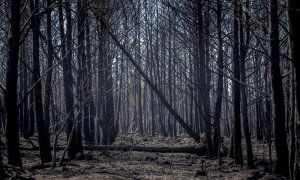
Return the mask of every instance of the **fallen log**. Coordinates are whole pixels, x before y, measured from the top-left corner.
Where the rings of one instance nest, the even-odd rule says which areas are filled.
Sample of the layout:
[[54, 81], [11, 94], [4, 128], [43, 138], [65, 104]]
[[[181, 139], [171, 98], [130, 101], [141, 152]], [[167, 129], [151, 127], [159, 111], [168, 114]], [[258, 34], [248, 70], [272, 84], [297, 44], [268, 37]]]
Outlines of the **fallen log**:
[[85, 151], [86, 150], [97, 151], [107, 150], [111, 151], [115, 150], [122, 151], [136, 151], [151, 152], [170, 153], [189, 153], [201, 155], [206, 155], [206, 148], [205, 146], [199, 147], [192, 146], [174, 147], [152, 147], [140, 146], [120, 145], [107, 145], [109, 146], [101, 145], [91, 145], [87, 146], [84, 146]]
[[[95, 151], [135, 151], [150, 152], [169, 153], [187, 153], [196, 154], [200, 156], [206, 155], [207, 150], [205, 146], [198, 147], [192, 146], [172, 147], [152, 147], [140, 146], [120, 145], [88, 145], [83, 147], [84, 150]], [[21, 145], [20, 150], [27, 151], [36, 151], [40, 149], [37, 147], [22, 147]], [[55, 148], [58, 151], [63, 150], [66, 148], [63, 146], [59, 146]], [[6, 148], [0, 148], [4, 150]]]

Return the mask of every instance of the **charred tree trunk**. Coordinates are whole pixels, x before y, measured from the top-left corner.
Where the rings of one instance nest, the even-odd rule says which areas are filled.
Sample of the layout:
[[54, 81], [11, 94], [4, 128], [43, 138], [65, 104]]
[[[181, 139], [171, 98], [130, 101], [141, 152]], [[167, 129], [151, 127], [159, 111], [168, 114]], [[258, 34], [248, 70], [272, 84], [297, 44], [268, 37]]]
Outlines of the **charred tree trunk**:
[[97, 128], [96, 139], [97, 143], [101, 144], [101, 136], [100, 138], [101, 133], [100, 131], [102, 124], [103, 119], [102, 112], [102, 107], [104, 104], [104, 95], [105, 97], [104, 90], [104, 40], [103, 31], [104, 31], [102, 26], [98, 24], [97, 29], [98, 27], [98, 37], [99, 41], [98, 52], [99, 50], [98, 58], [97, 67], [98, 65], [97, 80], [98, 82], [97, 87], [98, 91], [97, 92]]
[[[29, 97], [29, 128], [28, 132], [29, 130], [29, 135], [27, 136], [32, 137], [34, 135], [35, 131], [35, 124], [36, 120], [34, 106], [34, 91], [31, 91]], [[31, 78], [33, 78], [31, 75], [30, 80], [30, 85], [32, 86], [34, 83], [33, 79]]]
[[31, 8], [33, 15], [32, 24], [33, 30], [32, 28], [33, 33], [32, 37], [33, 37], [33, 50], [32, 54], [33, 62], [33, 77], [32, 81], [36, 83], [36, 85], [34, 89], [34, 100], [35, 114], [37, 126], [38, 134], [38, 138], [40, 150], [41, 162], [44, 163], [50, 162], [52, 159], [51, 150], [50, 139], [49, 130], [46, 125], [44, 118], [44, 114], [42, 96], [42, 85], [40, 79], [40, 70], [39, 47], [39, 34], [40, 28], [39, 5], [39, 0], [34, 0], [36, 1], [31, 0], [30, 3]]
[[[247, 12], [246, 21], [247, 26], [246, 33], [246, 40], [244, 43], [244, 33], [243, 14], [242, 7], [240, 7], [239, 10], [239, 15], [240, 35], [240, 57], [241, 67], [240, 65], [241, 71], [241, 82], [245, 83], [241, 86], [242, 106], [243, 127], [247, 149], [247, 159], [248, 167], [251, 169], [255, 168], [254, 167], [253, 156], [252, 147], [251, 136], [249, 128], [248, 108], [247, 101], [247, 95], [246, 88], [245, 84], [247, 83], [246, 80], [246, 62], [247, 48], [249, 44], [250, 38], [249, 16]], [[248, 9], [249, 6], [249, 0], [247, 0], [246, 5]]]
[[112, 60], [109, 56], [104, 59], [104, 67], [105, 91], [104, 104], [102, 108], [103, 118], [102, 130], [103, 134], [102, 144], [107, 145], [109, 145], [113, 143], [118, 133], [118, 124], [114, 117], [114, 113], [113, 92], [113, 87], [112, 66]]
[[234, 114], [234, 122], [233, 143], [233, 148], [235, 163], [238, 164], [243, 164], [242, 148], [241, 143], [241, 120], [240, 111], [241, 113], [240, 103], [241, 99], [240, 98], [240, 58], [239, 53], [240, 55], [239, 48], [239, 39], [238, 20], [239, 16], [238, 9], [240, 8], [238, 4], [238, 0], [234, 0], [234, 20], [233, 39], [234, 43], [233, 48], [233, 70], [234, 74], [233, 91]]
[[[206, 81], [206, 77], [207, 75], [206, 71], [207, 65], [206, 67], [205, 50], [205, 35], [203, 17], [203, 9], [202, 0], [198, 0], [197, 9], [198, 7], [197, 13], [198, 11], [198, 34], [199, 56], [200, 76], [200, 92], [198, 92], [199, 100], [200, 100], [199, 104], [199, 108], [202, 108], [202, 112], [201, 116], [203, 117], [205, 128], [205, 134], [207, 146], [208, 151], [207, 152], [207, 156], [212, 158], [213, 154], [213, 147], [211, 137], [211, 128], [210, 107], [209, 108], [210, 101], [209, 92], [208, 88], [210, 88]], [[206, 26], [208, 25], [207, 23]]]
[[[85, 30], [89, 30], [87, 22], [87, 5], [88, 7], [87, 1], [83, 0], [81, 6], [81, 10], [77, 13], [79, 13], [78, 31], [79, 35], [78, 41], [80, 40], [81, 42], [80, 44], [78, 43], [79, 49], [81, 49], [81, 51], [79, 55], [81, 59], [81, 64], [82, 68], [81, 73], [81, 78], [80, 85], [82, 96], [83, 112], [83, 116], [82, 120], [83, 124], [83, 132], [85, 140], [86, 144], [87, 143], [91, 142], [90, 125], [90, 105], [92, 97], [91, 96], [91, 92], [89, 88], [90, 80], [89, 72], [90, 66], [91, 65], [87, 56], [86, 50], [90, 50], [91, 49], [86, 49], [88, 34], [85, 34]], [[81, 39], [81, 34], [83, 39]]]
[[275, 115], [275, 144], [277, 161], [276, 162], [274, 171], [277, 173], [287, 177], [289, 177], [289, 154], [285, 130], [285, 124], [286, 126], [285, 119], [285, 110], [283, 89], [282, 82], [282, 78], [280, 68], [280, 62], [279, 35], [279, 31], [278, 8], [278, 4], [277, 0], [269, 0], [270, 20], [269, 24], [270, 38], [270, 50], [271, 72], [271, 79], [273, 94], [273, 103]]
[[[203, 25], [203, 35], [202, 35], [204, 46], [203, 53], [204, 59], [200, 58], [203, 60], [203, 64], [200, 64], [200, 68], [202, 77], [203, 77], [202, 84], [203, 91], [202, 95], [203, 111], [205, 130], [208, 153], [207, 154], [209, 158], [213, 157], [213, 151], [212, 132], [211, 111], [210, 87], [211, 76], [211, 72], [209, 68], [209, 59], [210, 61], [209, 52], [209, 40], [210, 32], [209, 25], [210, 27], [209, 17], [209, 13], [210, 5], [209, 1], [205, 1], [203, 5], [202, 10], [204, 14], [203, 16], [204, 20], [205, 28]], [[202, 50], [200, 50], [200, 56], [202, 56]], [[201, 33], [201, 29], [199, 29], [199, 34]], [[201, 44], [199, 48], [203, 48]]]
[[[85, 121], [89, 119], [84, 116], [87, 114], [88, 110], [86, 106], [86, 94], [85, 96], [86, 90], [85, 68], [86, 66], [85, 46], [84, 42], [85, 36], [84, 32], [85, 14], [85, 6], [84, 1], [80, 0], [78, 0], [77, 3], [77, 14], [78, 12], [77, 21], [77, 30], [78, 36], [77, 40], [78, 56], [78, 66], [77, 87], [77, 100], [79, 105], [78, 108], [78, 118], [76, 124], [75, 130], [76, 142], [76, 151], [80, 153], [84, 152], [83, 151], [82, 142], [82, 122], [87, 122]], [[84, 132], [85, 134], [85, 130], [84, 128]]]
[[[101, 117], [101, 119], [99, 119], [103, 137], [101, 143], [105, 145], [109, 145], [114, 142], [119, 130], [118, 121], [114, 117], [114, 111], [113, 88], [112, 65], [112, 58], [108, 55], [109, 45], [107, 40], [108, 36], [106, 27], [101, 23], [105, 18], [104, 14], [98, 14], [97, 20], [99, 20], [99, 40], [100, 38], [99, 47], [98, 82], [99, 93], [98, 106], [98, 118]], [[105, 2], [98, 4], [104, 9], [106, 5]]]
[[89, 122], [88, 120], [89, 132], [88, 130], [89, 135], [88, 135], [89, 137], [90, 138], [85, 140], [90, 143], [94, 143], [95, 141], [95, 108], [94, 99], [92, 93], [92, 60], [91, 53], [90, 32], [90, 23], [88, 19], [87, 18], [86, 29], [85, 27], [86, 33], [86, 53], [87, 63], [87, 67], [88, 89], [87, 87], [88, 93], [88, 98], [87, 96], [88, 101], [89, 115], [88, 113]]
[[66, 111], [67, 115], [66, 119], [67, 123], [66, 126], [67, 136], [67, 140], [70, 141], [70, 146], [68, 149], [68, 155], [70, 159], [75, 159], [76, 157], [76, 145], [75, 136], [70, 136], [72, 130], [74, 118], [74, 97], [73, 86], [74, 80], [73, 82], [72, 67], [71, 63], [72, 59], [72, 34], [71, 13], [70, 4], [69, 2], [65, 2], [66, 14], [66, 21], [67, 19], [66, 26], [66, 36], [64, 30], [63, 7], [62, 0], [60, 0], [59, 11], [59, 23], [61, 46], [61, 58], [63, 58], [63, 80], [65, 100]]
[[[29, 129], [30, 121], [28, 103], [28, 97], [21, 97], [26, 99], [21, 106], [21, 110], [20, 108], [21, 113], [19, 114], [23, 117], [20, 117], [20, 124], [22, 121], [22, 127], [21, 125], [22, 131], [22, 136], [26, 139], [30, 138], [29, 137]], [[23, 88], [22, 86], [23, 95], [25, 95], [27, 94], [28, 84], [28, 73], [26, 65], [23, 62], [22, 67], [22, 71], [23, 73], [21, 81], [23, 81]], [[26, 51], [25, 42], [24, 42], [21, 47], [21, 56], [23, 61], [27, 63], [26, 58], [27, 60]]]
[[44, 107], [45, 113], [45, 118], [46, 128], [49, 129], [50, 123], [50, 112], [51, 94], [52, 74], [52, 70], [51, 68], [53, 65], [53, 53], [52, 36], [51, 27], [52, 29], [51, 11], [52, 13], [51, 8], [50, 9], [52, 3], [51, 0], [47, 0], [47, 9], [48, 7], [47, 16], [47, 69], [49, 69], [46, 80], [45, 89], [45, 103]]
[[17, 97], [17, 90], [18, 68], [19, 42], [20, 40], [20, 0], [14, 0], [10, 2], [10, 13], [11, 17], [10, 24], [10, 33], [8, 39], [8, 54], [7, 67], [6, 80], [5, 103], [6, 111], [7, 115], [6, 134], [6, 143], [7, 155], [8, 163], [15, 166], [22, 166], [21, 157], [19, 147], [19, 134], [18, 130], [19, 124], [18, 116]]
[[[299, 1], [295, 0], [288, 0], [288, 5], [289, 9], [288, 13], [289, 21], [290, 39], [291, 51], [291, 56], [294, 63], [294, 65], [296, 72], [296, 88], [297, 86], [296, 92], [297, 98], [297, 102], [300, 102], [300, 62], [296, 60], [300, 58], [299, 46], [300, 46], [298, 31], [299, 33], [300, 31], [300, 27], [299, 27], [297, 18], [298, 18], [300, 14], [299, 9], [300, 9], [300, 5]], [[297, 103], [298, 114], [300, 114], [300, 103]]]
[[[218, 39], [218, 60], [217, 58], [218, 71], [217, 90], [216, 89], [217, 97], [215, 105], [214, 125], [214, 134], [213, 138], [214, 148], [214, 156], [216, 156], [220, 157], [221, 133], [220, 122], [222, 106], [223, 85], [223, 46], [222, 31], [221, 27], [222, 11], [222, 0], [218, 0], [217, 3], [217, 19]], [[221, 165], [221, 162], [218, 164]]]
[[[300, 15], [300, 5], [299, 1], [295, 0], [288, 0], [288, 5], [289, 11], [288, 9], [289, 25], [290, 37], [291, 57], [294, 64], [296, 79], [296, 95], [297, 103], [296, 103], [298, 115], [299, 116], [300, 112], [300, 63], [299, 61], [300, 57], [300, 53], [299, 49], [300, 49], [299, 35], [300, 29], [298, 23], [298, 19]], [[290, 167], [292, 175], [294, 174], [294, 179], [299, 179], [300, 177], [300, 158], [299, 153], [300, 155], [300, 150], [299, 144], [298, 142], [297, 153], [295, 163], [297, 164], [292, 163], [293, 167]], [[297, 141], [299, 141], [299, 133], [297, 136]], [[297, 122], [298, 120], [297, 124], [299, 124], [299, 118], [298, 116]], [[293, 127], [292, 130], [293, 131], [297, 130]], [[297, 133], [293, 132], [291, 133], [295, 134]], [[297, 129], [299, 130], [299, 126]], [[295, 124], [293, 126], [295, 126], [296, 122]], [[294, 118], [296, 117], [291, 117]]]

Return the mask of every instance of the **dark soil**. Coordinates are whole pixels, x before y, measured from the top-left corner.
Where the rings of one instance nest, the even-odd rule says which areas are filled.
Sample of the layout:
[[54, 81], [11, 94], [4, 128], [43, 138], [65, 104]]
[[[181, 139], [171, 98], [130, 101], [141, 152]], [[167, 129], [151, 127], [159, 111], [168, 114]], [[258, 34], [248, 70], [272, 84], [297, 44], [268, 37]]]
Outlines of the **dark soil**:
[[[21, 150], [23, 164], [23, 168], [10, 167], [6, 163], [5, 150], [0, 151], [4, 160], [5, 170], [8, 179], [284, 179], [270, 173], [268, 149], [267, 145], [263, 143], [254, 141], [253, 148], [257, 168], [252, 170], [247, 169], [246, 160], [243, 167], [234, 164], [234, 160], [226, 156], [223, 159], [223, 166], [218, 166], [218, 159], [208, 159], [204, 156], [197, 156], [196, 154], [180, 153], [155, 153], [151, 152], [121, 151], [85, 151], [83, 155], [78, 156], [78, 159], [70, 161], [67, 158], [63, 167], [51, 168], [51, 163], [42, 165], [39, 164], [39, 151], [35, 150]], [[184, 134], [180, 136], [176, 139], [160, 137], [143, 137], [138, 134], [128, 134], [124, 135], [120, 135], [114, 145], [134, 145], [149, 147], [151, 146], [160, 147], [200, 146]], [[26, 140], [21, 138], [21, 147], [29, 149], [34, 147]], [[230, 139], [224, 139], [224, 148], [229, 149]], [[65, 138], [61, 138], [59, 142], [59, 146], [66, 146]], [[37, 137], [33, 137], [31, 142], [37, 146]], [[57, 157], [61, 158], [62, 151], [57, 151]], [[6, 139], [2, 139], [4, 143]]]

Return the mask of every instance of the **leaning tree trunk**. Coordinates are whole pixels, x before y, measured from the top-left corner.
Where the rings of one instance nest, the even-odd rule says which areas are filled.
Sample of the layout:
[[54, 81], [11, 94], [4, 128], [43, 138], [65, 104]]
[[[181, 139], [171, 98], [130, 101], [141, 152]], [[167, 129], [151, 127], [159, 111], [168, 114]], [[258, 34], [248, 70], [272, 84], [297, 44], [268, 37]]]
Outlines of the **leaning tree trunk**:
[[282, 78], [280, 68], [280, 60], [279, 37], [279, 31], [278, 8], [278, 4], [277, 0], [269, 0], [270, 20], [269, 24], [270, 38], [270, 50], [271, 72], [271, 81], [273, 93], [273, 98], [275, 117], [275, 142], [276, 154], [277, 160], [275, 166], [275, 172], [284, 176], [289, 177], [289, 154], [285, 130], [286, 130], [285, 121], [285, 112], [284, 97], [282, 83]]
[[10, 3], [10, 28], [8, 40], [8, 54], [7, 67], [6, 80], [5, 103], [6, 111], [7, 115], [6, 136], [6, 141], [7, 155], [8, 163], [15, 166], [22, 166], [21, 157], [19, 147], [19, 134], [18, 130], [19, 125], [18, 118], [17, 95], [18, 64], [19, 46], [20, 36], [20, 0], [11, 0]]
[[[120, 42], [114, 34], [113, 34], [109, 31], [106, 32], [109, 34], [112, 39], [116, 44], [128, 58], [128, 59], [133, 65], [145, 80], [146, 82], [150, 87], [156, 94], [162, 102], [164, 105], [174, 117], [177, 122], [184, 128], [191, 138], [192, 137], [196, 142], [200, 142], [200, 136], [193, 131], [186, 123], [181, 117], [168, 102], [165, 97], [154, 84], [145, 73], [139, 65], [138, 67], [138, 65], [132, 56]], [[108, 30], [103, 21], [101, 21], [101, 23], [104, 27], [107, 30]]]

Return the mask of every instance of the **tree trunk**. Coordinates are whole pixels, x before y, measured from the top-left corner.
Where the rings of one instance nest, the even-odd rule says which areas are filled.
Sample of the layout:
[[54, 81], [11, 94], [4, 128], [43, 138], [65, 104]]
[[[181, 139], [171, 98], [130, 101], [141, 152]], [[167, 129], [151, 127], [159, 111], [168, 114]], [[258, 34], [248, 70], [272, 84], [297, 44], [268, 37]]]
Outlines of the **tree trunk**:
[[[77, 100], [79, 105], [78, 109], [79, 113], [77, 121], [75, 130], [76, 142], [76, 150], [79, 154], [83, 152], [82, 143], [82, 122], [84, 122], [84, 126], [86, 121], [89, 119], [84, 116], [88, 113], [88, 108], [86, 105], [86, 78], [85, 80], [86, 75], [85, 70], [86, 65], [85, 46], [84, 42], [85, 36], [84, 32], [85, 16], [85, 8], [84, 0], [78, 0], [77, 3], [77, 14], [78, 12], [77, 21], [77, 30], [78, 36], [77, 40], [78, 56], [78, 66], [77, 87]], [[85, 128], [84, 130], [84, 134], [86, 132]]]
[[94, 99], [92, 93], [92, 66], [91, 47], [90, 38], [91, 34], [90, 29], [90, 22], [87, 18], [86, 29], [86, 53], [87, 63], [87, 67], [88, 89], [87, 87], [88, 93], [88, 98], [87, 96], [88, 102], [89, 113], [88, 116], [89, 120], [88, 123], [89, 129], [88, 133], [89, 139], [86, 139], [86, 142], [93, 143], [95, 142], [95, 108]]
[[[71, 7], [69, 2], [65, 2], [66, 14], [66, 21], [67, 19], [66, 26], [66, 34], [65, 36], [64, 28], [63, 11], [63, 7], [62, 0], [60, 0], [59, 11], [59, 23], [61, 46], [61, 58], [63, 58], [63, 80], [65, 100], [66, 112], [67, 114], [66, 121], [67, 140], [69, 141], [70, 136], [72, 129], [74, 118], [74, 99], [73, 86], [74, 80], [73, 82], [72, 67], [71, 63], [72, 59], [72, 35], [71, 12]], [[76, 157], [76, 143], [75, 138], [73, 135], [70, 141], [70, 148], [68, 148], [68, 155], [70, 159], [75, 159]]]
[[[198, 15], [200, 20], [199, 23], [199, 46], [200, 60], [201, 82], [201, 86], [202, 90], [201, 95], [203, 107], [203, 118], [205, 127], [205, 131], [207, 147], [208, 150], [207, 155], [209, 158], [213, 157], [213, 143], [211, 138], [212, 130], [211, 116], [210, 99], [210, 70], [208, 69], [209, 65], [209, 11], [209, 3], [207, 0], [205, 5], [202, 7], [200, 0], [198, 1], [200, 6], [198, 10]], [[204, 25], [202, 17], [203, 18], [205, 19], [205, 27], [202, 25]], [[205, 14], [205, 16], [201, 15], [203, 10]]]
[[[222, 31], [221, 27], [222, 15], [222, 0], [218, 0], [217, 3], [217, 19], [218, 39], [218, 57], [217, 61], [218, 71], [217, 90], [216, 88], [217, 97], [215, 105], [214, 125], [214, 134], [213, 138], [214, 148], [214, 156], [219, 156], [220, 152], [220, 148], [221, 142], [220, 143], [221, 138], [221, 134], [220, 121], [222, 108], [223, 82], [223, 46]], [[219, 162], [219, 165], [221, 165], [221, 162]]]
[[[34, 106], [34, 91], [31, 91], [29, 97], [29, 129], [29, 133], [28, 137], [32, 137], [34, 135], [35, 131], [35, 124], [36, 120]], [[31, 75], [30, 82], [31, 87], [34, 83], [33, 78]]]
[[98, 60], [97, 67], [98, 65], [97, 80], [98, 82], [97, 87], [98, 91], [97, 92], [97, 132], [96, 139], [97, 143], [101, 144], [101, 139], [100, 135], [101, 133], [100, 131], [102, 124], [103, 119], [102, 106], [104, 106], [104, 98], [105, 94], [104, 87], [104, 46], [104, 38], [103, 27], [99, 24], [97, 25], [98, 31], [98, 39], [99, 43], [98, 50]]
[[112, 61], [110, 57], [106, 55], [107, 56], [104, 60], [104, 70], [105, 88], [104, 105], [102, 108], [102, 113], [103, 113], [102, 117], [104, 117], [103, 120], [102, 129], [103, 135], [102, 144], [107, 145], [109, 145], [113, 143], [118, 133], [118, 126], [117, 122], [114, 117], [114, 113], [113, 92], [113, 87], [112, 66]]
[[52, 158], [51, 154], [51, 150], [50, 139], [49, 130], [46, 126], [45, 120], [44, 119], [42, 95], [42, 85], [40, 80], [40, 70], [39, 47], [39, 34], [40, 28], [39, 5], [39, 0], [34, 0], [36, 1], [31, 0], [30, 2], [31, 10], [34, 16], [32, 20], [33, 30], [32, 28], [33, 34], [32, 32], [33, 42], [32, 56], [33, 62], [33, 82], [37, 84], [36, 85], [34, 89], [34, 100], [35, 114], [37, 126], [38, 134], [38, 138], [40, 150], [41, 162], [44, 163], [51, 162]]
[[[247, 83], [246, 76], [246, 62], [247, 48], [249, 44], [250, 41], [249, 16], [247, 12], [246, 21], [247, 25], [246, 34], [246, 40], [244, 43], [244, 31], [243, 18], [243, 13], [241, 5], [240, 4], [239, 13], [240, 33], [240, 57], [241, 67], [240, 65], [241, 71], [241, 82], [245, 83], [241, 86], [242, 106], [243, 126], [245, 138], [247, 149], [247, 159], [248, 167], [251, 169], [255, 168], [254, 167], [253, 156], [252, 147], [251, 136], [249, 128], [248, 108], [247, 101], [247, 97], [246, 88], [245, 84]], [[247, 0], [246, 5], [247, 8], [249, 8], [249, 0]]]
[[47, 0], [47, 9], [48, 7], [47, 16], [47, 69], [49, 69], [46, 80], [45, 89], [45, 103], [44, 107], [45, 113], [45, 118], [46, 128], [49, 129], [50, 123], [50, 111], [51, 93], [52, 75], [52, 69], [50, 69], [53, 65], [53, 53], [52, 36], [51, 27], [52, 29], [51, 11], [52, 13], [50, 6], [51, 8], [52, 3], [51, 0]]
[[[91, 96], [91, 92], [89, 88], [89, 83], [90, 79], [89, 72], [90, 67], [89, 59], [87, 59], [86, 52], [87, 37], [85, 33], [85, 30], [89, 30], [87, 27], [87, 13], [88, 7], [87, 1], [83, 0], [81, 6], [81, 10], [78, 11], [78, 16], [79, 20], [78, 25], [78, 30], [79, 36], [78, 41], [79, 51], [81, 48], [81, 52], [78, 55], [80, 56], [82, 69], [81, 70], [81, 77], [80, 86], [82, 95], [83, 111], [83, 115], [82, 119], [83, 125], [83, 132], [85, 140], [85, 142], [91, 142], [90, 125], [90, 108]], [[81, 42], [79, 45], [79, 39]], [[81, 38], [82, 35], [82, 39], [79, 38]]]
[[233, 31], [234, 37], [233, 56], [233, 67], [234, 77], [235, 79], [233, 83], [233, 93], [234, 113], [234, 121], [233, 146], [235, 163], [238, 164], [243, 164], [242, 148], [241, 143], [241, 121], [240, 110], [241, 112], [240, 103], [240, 67], [239, 46], [239, 39], [238, 20], [239, 16], [238, 11], [239, 7], [238, 4], [238, 0], [234, 0], [234, 24]]
[[6, 134], [6, 143], [8, 164], [16, 166], [22, 166], [21, 157], [19, 147], [19, 134], [18, 130], [19, 125], [18, 118], [17, 95], [18, 64], [19, 46], [20, 36], [20, 0], [14, 0], [10, 2], [10, 13], [11, 17], [10, 24], [10, 28], [8, 40], [8, 56], [7, 65], [6, 80], [5, 103], [6, 111], [7, 115]]
[[[295, 0], [288, 0], [288, 8], [289, 8], [288, 12], [289, 22], [288, 20], [289, 25], [290, 37], [291, 57], [294, 64], [296, 79], [296, 93], [297, 103], [296, 103], [298, 115], [299, 116], [300, 112], [300, 65], [299, 58], [300, 60], [300, 55], [299, 48], [300, 50], [299, 34], [300, 30], [297, 19], [300, 17], [300, 13], [299, 8], [300, 10], [300, 5], [299, 1]], [[297, 164], [293, 167], [290, 168], [293, 169], [295, 177], [293, 178], [298, 179], [300, 178], [300, 158], [298, 154], [295, 161], [296, 163]], [[298, 116], [297, 122], [298, 120], [297, 124], [299, 124], [299, 118]], [[300, 147], [297, 147], [298, 151], [299, 151]], [[299, 140], [299, 134], [298, 136], [298, 142]], [[300, 152], [297, 152], [299, 154]], [[294, 118], [296, 117], [291, 117]]]
[[279, 33], [279, 26], [277, 0], [269, 0], [269, 9], [270, 14], [269, 18], [270, 22], [269, 26], [270, 36], [270, 53], [271, 69], [271, 73], [273, 96], [273, 103], [275, 115], [275, 141], [276, 155], [277, 159], [274, 171], [277, 173], [287, 177], [289, 177], [289, 151], [288, 151], [286, 135], [285, 130], [285, 110], [283, 89], [282, 82], [282, 78], [280, 68], [280, 64]]
[[[30, 121], [28, 103], [28, 97], [21, 97], [26, 99], [21, 106], [21, 113], [22, 119], [20, 116], [20, 124], [22, 120], [22, 135], [25, 139], [29, 138], [29, 127]], [[23, 79], [20, 80], [23, 81], [23, 88], [22, 86], [23, 95], [25, 95], [27, 94], [28, 84], [28, 79], [27, 68], [25, 64], [23, 62], [22, 67], [23, 75]], [[26, 43], [24, 42], [21, 47], [21, 56], [23, 61], [26, 62], [27, 57], [26, 54], [26, 49], [25, 45]]]
[[[112, 59], [107, 52], [109, 52], [109, 45], [107, 39], [108, 38], [107, 29], [99, 21], [104, 21], [105, 17], [100, 14], [97, 18], [99, 25], [99, 39], [102, 39], [99, 43], [99, 53], [98, 75], [98, 79], [99, 83], [98, 86], [99, 90], [98, 109], [99, 113], [97, 114], [102, 118], [100, 124], [102, 132], [103, 137], [102, 138], [102, 144], [109, 145], [113, 143], [118, 133], [119, 128], [118, 124], [118, 120], [115, 119], [114, 114], [113, 86], [112, 67]], [[98, 5], [102, 7], [100, 8], [105, 8], [106, 4], [104, 2]], [[128, 119], [129, 121], [129, 116]]]

